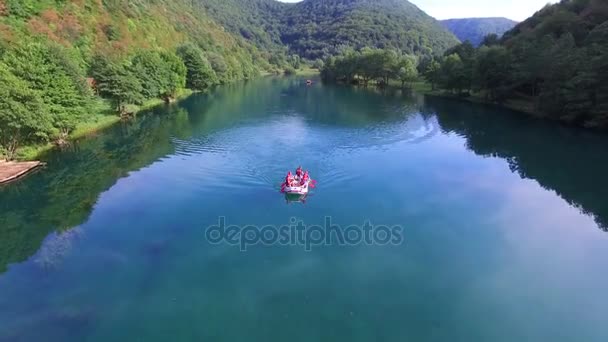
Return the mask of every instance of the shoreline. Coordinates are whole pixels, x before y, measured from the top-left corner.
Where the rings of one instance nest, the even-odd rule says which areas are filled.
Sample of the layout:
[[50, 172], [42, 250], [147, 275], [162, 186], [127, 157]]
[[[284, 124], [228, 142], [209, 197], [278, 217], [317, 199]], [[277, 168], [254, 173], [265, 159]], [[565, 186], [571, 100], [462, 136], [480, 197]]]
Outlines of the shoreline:
[[410, 87], [403, 88], [398, 84], [390, 82], [387, 87], [400, 90], [407, 89], [411, 90], [425, 96], [447, 99], [481, 105], [494, 107], [500, 109], [510, 110], [515, 114], [522, 115], [535, 120], [541, 120], [556, 123], [566, 127], [583, 129], [588, 131], [604, 133], [607, 131], [599, 127], [587, 126], [544, 115], [533, 109], [533, 102], [522, 99], [511, 99], [501, 104], [485, 100], [484, 98], [476, 94], [473, 94], [467, 97], [463, 97], [441, 90], [432, 90], [430, 84], [425, 81], [418, 81], [412, 83]]
[[[114, 113], [109, 103], [106, 99], [98, 98], [94, 109], [95, 113], [86, 121], [79, 123], [67, 139], [70, 142], [87, 137], [109, 128], [118, 123], [122, 120], [120, 116]], [[33, 162], [45, 153], [57, 147], [54, 142], [50, 142], [40, 145], [27, 145], [20, 148], [15, 160], [15, 162]], [[288, 75], [268, 73], [261, 73], [258, 77], [266, 77], [313, 76], [319, 75], [320, 71], [316, 69], [306, 67], [297, 70], [296, 75]], [[147, 110], [166, 104], [163, 99], [152, 99], [138, 107], [134, 114], [135, 115]], [[183, 89], [176, 95], [174, 103], [187, 98], [199, 92], [189, 89]]]
[[[430, 83], [423, 81], [412, 82], [411, 88], [406, 87], [405, 89], [410, 89], [420, 94], [435, 97], [444, 98], [468, 102], [470, 103], [479, 104], [503, 108], [518, 112], [537, 118], [543, 119], [545, 117], [534, 111], [529, 108], [532, 103], [526, 102], [517, 103], [512, 100], [503, 104], [487, 101], [483, 98], [475, 94], [472, 94], [467, 97], [463, 97], [441, 90], [433, 90]], [[392, 83], [389, 83], [389, 87], [400, 89], [404, 89], [400, 85]]]
[[[110, 105], [107, 100], [101, 99], [97, 99], [95, 112], [89, 120], [78, 124], [74, 131], [70, 134], [67, 140], [70, 142], [87, 137], [111, 127], [120, 122], [122, 118], [113, 112]], [[54, 142], [49, 142], [43, 145], [35, 145], [23, 146], [17, 156], [16, 162], [33, 162], [43, 154], [57, 147]], [[137, 108], [133, 115], [136, 115], [147, 110], [166, 104], [163, 99], [152, 99]], [[176, 95], [175, 102], [185, 99], [197, 92], [187, 89], [183, 89]]]

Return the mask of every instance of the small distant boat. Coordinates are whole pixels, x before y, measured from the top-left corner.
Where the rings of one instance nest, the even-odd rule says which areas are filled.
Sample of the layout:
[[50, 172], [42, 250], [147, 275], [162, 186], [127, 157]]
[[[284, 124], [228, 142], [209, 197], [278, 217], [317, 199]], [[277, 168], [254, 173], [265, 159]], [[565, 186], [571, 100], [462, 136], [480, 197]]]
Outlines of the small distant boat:
[[312, 85], [313, 83], [313, 81], [311, 80], [307, 80], [306, 83], [308, 86]]

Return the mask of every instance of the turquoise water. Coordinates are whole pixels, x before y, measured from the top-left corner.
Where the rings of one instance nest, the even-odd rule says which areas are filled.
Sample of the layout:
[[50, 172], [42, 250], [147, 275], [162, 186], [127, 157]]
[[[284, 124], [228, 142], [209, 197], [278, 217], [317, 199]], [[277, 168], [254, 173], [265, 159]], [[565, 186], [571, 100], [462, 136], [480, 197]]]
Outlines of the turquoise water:
[[[504, 110], [395, 92], [315, 85], [307, 88], [299, 78], [267, 79], [222, 88], [154, 111], [44, 158], [49, 167], [17, 183], [0, 189], [0, 341], [171, 341], [608, 341], [608, 181], [607, 136], [524, 118]], [[371, 224], [403, 227], [402, 244], [321, 245], [306, 251], [302, 245], [258, 244], [241, 251], [237, 246], [209, 243], [204, 230], [221, 217], [231, 225], [286, 225], [294, 218], [307, 224], [322, 224], [327, 216], [339, 226]], [[287, 200], [278, 190], [286, 171], [300, 164], [309, 170], [319, 186], [303, 201]]]

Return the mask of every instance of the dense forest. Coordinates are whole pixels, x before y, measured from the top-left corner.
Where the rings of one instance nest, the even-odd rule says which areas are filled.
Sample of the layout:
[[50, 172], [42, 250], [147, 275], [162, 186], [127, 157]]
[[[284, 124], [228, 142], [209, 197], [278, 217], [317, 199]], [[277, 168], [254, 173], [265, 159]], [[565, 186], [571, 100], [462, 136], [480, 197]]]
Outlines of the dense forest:
[[263, 53], [267, 54], [269, 59], [273, 57], [280, 58], [284, 57], [287, 49], [284, 45], [281, 39], [281, 35], [283, 28], [282, 18], [285, 10], [292, 5], [273, 0], [195, 0], [206, 12], [209, 17], [213, 19], [224, 27], [229, 31], [244, 38], [259, 48]]
[[442, 20], [441, 23], [455, 35], [461, 42], [469, 41], [475, 46], [479, 46], [487, 35], [494, 34], [501, 38], [504, 33], [510, 30], [516, 26], [518, 22], [505, 18], [466, 18], [464, 19], [454, 19]]
[[283, 43], [289, 46], [291, 51], [309, 59], [324, 58], [337, 54], [347, 48], [359, 49], [365, 47], [399, 50], [407, 54], [426, 55], [441, 53], [459, 41], [437, 21], [406, 0], [307, 0], [288, 8], [284, 20]]
[[14, 158], [20, 146], [51, 141], [62, 143], [79, 126], [93, 121], [100, 110], [107, 107], [122, 115], [134, 112], [133, 105], [141, 105], [153, 99], [169, 101], [185, 89], [204, 90], [214, 85], [254, 77], [262, 71], [276, 68], [256, 46], [241, 37], [228, 33], [205, 14], [204, 10], [188, 0], [147, 0], [135, 2], [112, 0], [99, 1], [94, 0], [65, 1], [61, 0], [0, 0], [0, 144], [3, 154], [10, 159]]
[[[467, 97], [508, 106], [538, 116], [592, 128], [608, 128], [608, 2], [600, 0], [564, 0], [556, 5], [549, 5], [507, 33], [501, 38], [494, 34], [486, 36], [481, 47], [477, 48], [467, 41], [449, 49], [441, 56], [417, 58], [417, 70], [431, 85], [433, 90], [440, 89], [454, 96]], [[370, 66], [365, 59], [354, 57], [362, 52], [352, 52], [339, 57], [328, 59], [322, 74], [326, 80], [352, 83], [364, 78], [364, 70]], [[386, 78], [374, 73], [372, 78], [382, 85], [386, 83]], [[398, 67], [392, 67], [391, 78], [401, 78]]]
[[474, 92], [492, 102], [508, 104], [536, 115], [587, 127], [608, 128], [608, 2], [601, 0], [564, 0], [557, 4], [547, 6], [530, 18], [518, 25], [501, 39], [494, 35], [486, 37], [481, 48], [475, 49], [469, 44], [465, 43], [449, 50], [439, 59], [422, 65], [427, 79], [440, 87], [464, 95]]
[[379, 49], [365, 48], [360, 51], [352, 50], [348, 50], [337, 56], [327, 59], [321, 71], [321, 76], [324, 81], [329, 82], [343, 82], [349, 84], [359, 84], [367, 86], [372, 82], [384, 86], [388, 84], [390, 80], [399, 80], [402, 87], [417, 80], [418, 76], [418, 72], [416, 67], [417, 61], [416, 57], [412, 55], [402, 54], [398, 51], [387, 49]]
[[288, 49], [290, 55], [296, 54], [309, 60], [322, 59], [338, 54], [348, 48], [358, 49], [366, 47], [397, 49], [409, 54], [428, 55], [440, 53], [459, 42], [456, 38], [436, 20], [406, 0], [307, 0], [293, 4], [283, 3], [273, 0], [197, 0], [211, 16], [233, 33], [239, 34], [263, 50], [278, 51], [282, 49]]

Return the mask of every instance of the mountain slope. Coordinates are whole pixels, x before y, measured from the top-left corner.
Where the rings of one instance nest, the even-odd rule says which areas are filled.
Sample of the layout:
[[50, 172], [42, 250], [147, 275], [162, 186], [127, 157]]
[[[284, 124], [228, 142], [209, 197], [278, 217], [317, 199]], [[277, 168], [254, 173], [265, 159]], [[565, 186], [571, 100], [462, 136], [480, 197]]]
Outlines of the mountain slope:
[[243, 36], [261, 49], [269, 49], [278, 50], [280, 46], [287, 47], [290, 54], [296, 54], [309, 59], [324, 58], [338, 53], [345, 48], [377, 47], [398, 49], [407, 53], [423, 55], [441, 53], [458, 42], [456, 38], [437, 21], [406, 0], [306, 0], [293, 4], [280, 3], [274, 0], [197, 0], [207, 13], [230, 31]]
[[517, 25], [517, 22], [506, 18], [467, 18], [463, 19], [450, 19], [441, 21], [441, 23], [459, 39], [462, 41], [468, 41], [476, 46], [480, 45], [484, 38], [490, 34], [496, 34], [499, 38], [506, 32], [510, 30]]
[[281, 40], [281, 24], [280, 19], [289, 4], [273, 0], [197, 0], [200, 7], [202, 7], [208, 16], [225, 27], [228, 31], [239, 35], [253, 43], [262, 50], [267, 51], [273, 51], [284, 50]]
[[186, 41], [193, 41], [208, 51], [213, 51], [226, 57], [235, 56], [251, 60], [259, 54], [252, 44], [225, 31], [201, 10], [193, 6], [191, 0], [141, 0], [134, 2], [115, 0], [85, 0], [75, 1], [53, 0], [0, 0], [0, 43], [6, 44], [39, 40], [51, 41], [73, 50], [79, 56], [81, 64], [87, 64], [92, 54], [114, 55], [127, 55], [139, 49], [172, 49]]
[[140, 0], [136, 1], [114, 0], [0, 0], [0, 103], [0, 155], [9, 159], [17, 157], [21, 146], [44, 145], [52, 141], [63, 145], [76, 130], [87, 130], [115, 121], [103, 113], [115, 112], [116, 117], [135, 114], [138, 106], [172, 100], [186, 91], [185, 87], [202, 91], [214, 85], [255, 77], [260, 71], [274, 68], [255, 46], [241, 37], [227, 32], [189, 0]]
[[345, 47], [359, 48], [366, 47], [391, 48], [414, 54], [425, 55], [442, 52], [457, 43], [457, 39], [440, 25], [440, 23], [406, 0], [306, 0], [288, 8], [284, 19], [282, 39], [283, 43], [290, 46], [290, 50], [308, 58], [321, 58], [335, 54]]

